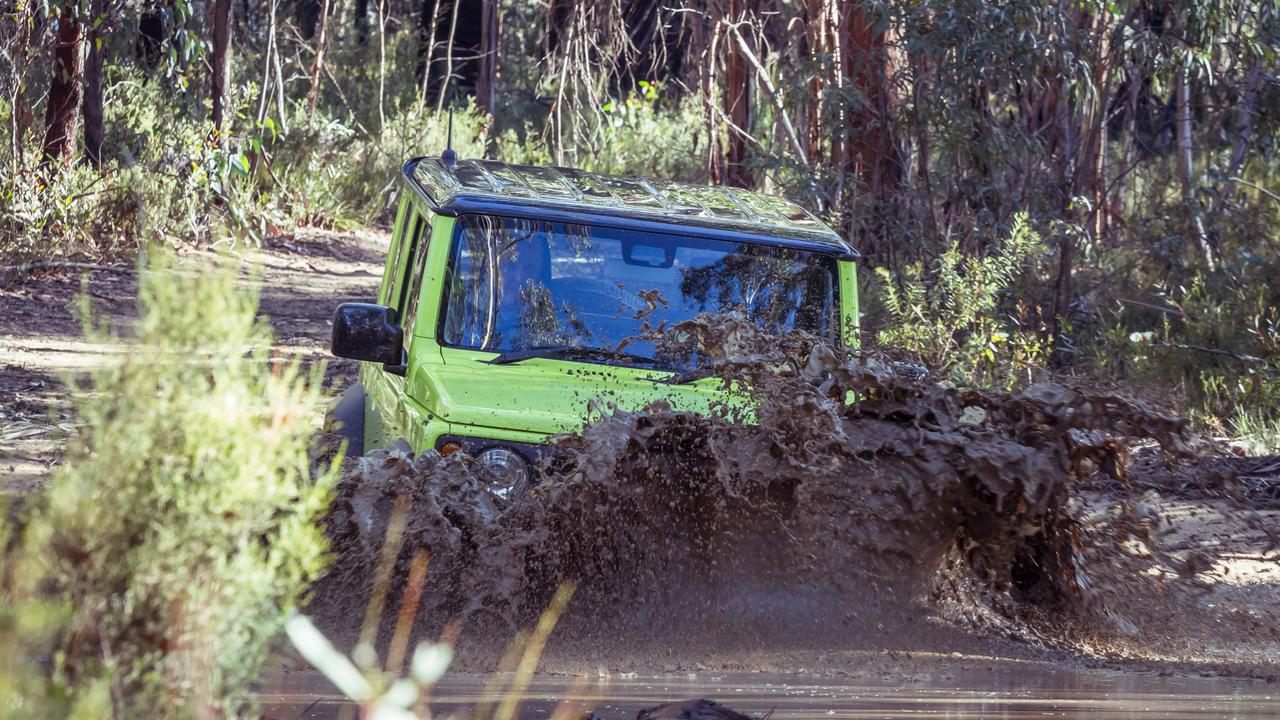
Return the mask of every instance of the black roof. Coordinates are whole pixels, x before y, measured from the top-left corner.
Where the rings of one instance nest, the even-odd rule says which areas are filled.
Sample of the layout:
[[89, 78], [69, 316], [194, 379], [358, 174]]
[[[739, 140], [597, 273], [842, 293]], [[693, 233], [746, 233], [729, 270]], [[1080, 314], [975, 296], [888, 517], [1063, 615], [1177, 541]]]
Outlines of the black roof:
[[581, 224], [614, 225], [659, 232], [678, 225], [682, 232], [707, 237], [779, 244], [856, 257], [857, 253], [843, 238], [802, 207], [786, 199], [736, 188], [691, 185], [652, 178], [604, 175], [570, 168], [514, 165], [488, 160], [461, 160], [449, 168], [437, 158], [419, 157], [406, 162], [403, 175], [437, 213], [453, 216], [472, 213], [528, 217]]

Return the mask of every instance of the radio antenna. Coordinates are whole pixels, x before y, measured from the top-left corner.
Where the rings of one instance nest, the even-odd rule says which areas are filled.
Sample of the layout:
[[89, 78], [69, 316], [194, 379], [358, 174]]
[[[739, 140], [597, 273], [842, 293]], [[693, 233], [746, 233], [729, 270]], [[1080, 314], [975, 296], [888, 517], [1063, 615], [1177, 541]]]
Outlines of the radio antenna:
[[449, 108], [446, 148], [441, 155], [441, 162], [447, 168], [452, 168], [457, 163], [457, 154], [452, 147], [453, 109]]

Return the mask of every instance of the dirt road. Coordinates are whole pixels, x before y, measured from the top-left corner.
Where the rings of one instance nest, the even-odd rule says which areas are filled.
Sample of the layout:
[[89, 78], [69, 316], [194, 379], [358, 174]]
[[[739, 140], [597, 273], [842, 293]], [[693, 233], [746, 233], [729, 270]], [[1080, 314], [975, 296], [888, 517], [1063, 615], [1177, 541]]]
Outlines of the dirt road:
[[[19, 281], [0, 277], [0, 407], [0, 493], [25, 493], [47, 479], [74, 420], [69, 412], [65, 381], [110, 360], [122, 347], [86, 342], [82, 329], [80, 298], [87, 295], [97, 317], [126, 334], [135, 308], [136, 268], [124, 264], [108, 266], [57, 266], [36, 270]], [[380, 278], [388, 237], [380, 232], [331, 233], [315, 231], [271, 240], [262, 248], [231, 250], [230, 258], [244, 263], [247, 285], [256, 285], [261, 297], [260, 311], [273, 326], [279, 352], [310, 362], [326, 361], [327, 384], [342, 386], [354, 375], [354, 363], [332, 359], [327, 353], [332, 314], [338, 302], [373, 299]], [[183, 258], [196, 263], [216, 260], [213, 253], [188, 251]], [[250, 269], [257, 267], [261, 275], [251, 280]]]

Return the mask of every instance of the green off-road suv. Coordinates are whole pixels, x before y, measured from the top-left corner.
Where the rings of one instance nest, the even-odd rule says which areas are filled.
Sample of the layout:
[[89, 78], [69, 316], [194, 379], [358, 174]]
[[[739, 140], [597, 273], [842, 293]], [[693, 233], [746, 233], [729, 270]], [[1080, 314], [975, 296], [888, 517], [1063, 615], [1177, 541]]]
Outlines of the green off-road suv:
[[704, 412], [725, 393], [714, 379], [698, 380], [654, 357], [653, 343], [633, 339], [645, 329], [683, 321], [703, 312], [740, 311], [771, 333], [799, 328], [842, 344], [856, 343], [857, 305], [854, 251], [840, 236], [791, 201], [732, 188], [693, 186], [646, 178], [605, 176], [574, 169], [519, 166], [484, 160], [457, 161], [449, 150], [442, 158], [414, 158], [405, 164], [398, 210], [377, 304], [345, 303], [335, 313], [332, 354], [368, 362], [334, 411], [353, 454], [400, 442], [415, 450], [466, 451], [491, 473], [497, 490], [512, 491], [527, 483], [549, 436], [581, 429], [593, 411], [610, 403], [631, 411], [663, 398], [676, 409]]

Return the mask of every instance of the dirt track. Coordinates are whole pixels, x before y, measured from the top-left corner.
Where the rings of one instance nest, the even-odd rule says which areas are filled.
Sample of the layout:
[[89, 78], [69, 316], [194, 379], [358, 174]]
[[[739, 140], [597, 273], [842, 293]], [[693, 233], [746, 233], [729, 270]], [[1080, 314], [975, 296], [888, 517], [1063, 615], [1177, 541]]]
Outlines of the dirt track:
[[[0, 278], [0, 405], [0, 493], [23, 493], [41, 485], [58, 459], [63, 438], [74, 426], [68, 409], [65, 380], [108, 361], [121, 348], [87, 343], [83, 337], [79, 298], [86, 292], [98, 316], [126, 333], [135, 308], [136, 268], [124, 264], [94, 268], [58, 267], [39, 269], [20, 280]], [[256, 265], [262, 271], [255, 283], [261, 292], [261, 313], [271, 321], [279, 351], [307, 362], [326, 361], [326, 384], [341, 386], [353, 376], [354, 364], [332, 359], [327, 352], [332, 313], [339, 302], [371, 299], [376, 293], [388, 239], [382, 232], [330, 233], [317, 231], [269, 241], [263, 249], [233, 250], [232, 257], [243, 259], [246, 268]], [[183, 258], [197, 262], [215, 259], [212, 253], [186, 252]]]
[[[551, 647], [545, 668], [558, 672], [711, 670], [861, 672], [904, 672], [898, 659], [904, 652], [913, 673], [935, 651], [957, 658], [994, 655], [1072, 664], [1113, 664], [1132, 669], [1223, 673], [1280, 679], [1280, 639], [1275, 618], [1280, 616], [1280, 557], [1263, 530], [1280, 530], [1280, 511], [1266, 510], [1257, 517], [1263, 531], [1243, 532], [1231, 507], [1166, 491], [1173, 486], [1161, 480], [1145, 499], [1162, 519], [1161, 544], [1193, 564], [1206, 564], [1197, 573], [1204, 590], [1194, 597], [1118, 608], [1134, 626], [1126, 632], [1116, 627], [1074, 629], [1064, 642], [1045, 643], [1003, 640], [998, 630], [975, 634], [949, 625], [939, 633], [924, 627], [902, 638], [869, 633], [860, 647], [822, 647], [805, 643], [765, 647], [762, 637], [749, 634], [721, 648], [687, 642], [673, 650], [668, 638], [641, 643], [566, 637]], [[0, 492], [24, 494], [41, 485], [59, 458], [62, 440], [74, 427], [63, 379], [110, 360], [121, 349], [84, 342], [77, 301], [83, 286], [101, 317], [125, 329], [134, 309], [135, 273], [128, 266], [95, 269], [49, 268], [0, 288]], [[371, 299], [376, 289], [388, 238], [378, 233], [343, 234], [314, 232], [270, 242], [265, 248], [242, 251], [237, 256], [260, 267], [261, 311], [271, 321], [280, 351], [310, 362], [327, 361], [326, 383], [338, 389], [353, 377], [354, 365], [327, 357], [332, 309], [341, 301]], [[1104, 511], [1107, 495], [1100, 490], [1098, 512]], [[1139, 472], [1159, 474], [1158, 462]], [[188, 253], [188, 257], [199, 262], [204, 254]]]

